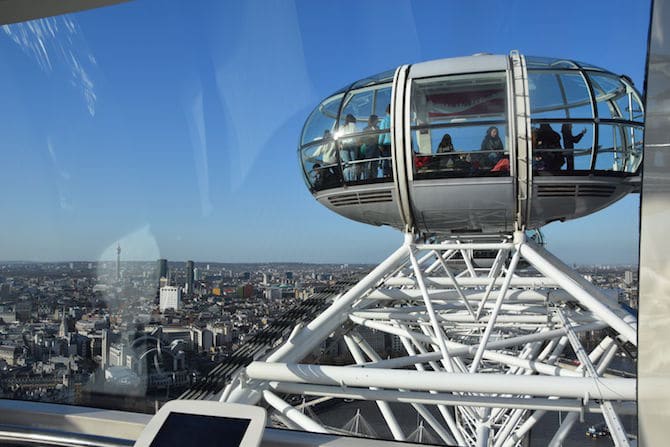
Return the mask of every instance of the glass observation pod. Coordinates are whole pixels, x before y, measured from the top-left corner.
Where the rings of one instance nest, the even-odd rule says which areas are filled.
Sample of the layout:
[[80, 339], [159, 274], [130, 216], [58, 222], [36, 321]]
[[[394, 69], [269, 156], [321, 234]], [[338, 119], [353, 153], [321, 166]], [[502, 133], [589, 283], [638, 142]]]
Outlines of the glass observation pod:
[[409, 65], [356, 82], [321, 102], [306, 121], [298, 148], [305, 181], [317, 201], [347, 218], [374, 225], [385, 225], [416, 232], [452, 234], [511, 232], [516, 229], [534, 229], [556, 220], [574, 219], [598, 211], [639, 187], [644, 129], [644, 113], [641, 99], [629, 78], [577, 61], [524, 56], [513, 50], [509, 55], [481, 55], [438, 60]]

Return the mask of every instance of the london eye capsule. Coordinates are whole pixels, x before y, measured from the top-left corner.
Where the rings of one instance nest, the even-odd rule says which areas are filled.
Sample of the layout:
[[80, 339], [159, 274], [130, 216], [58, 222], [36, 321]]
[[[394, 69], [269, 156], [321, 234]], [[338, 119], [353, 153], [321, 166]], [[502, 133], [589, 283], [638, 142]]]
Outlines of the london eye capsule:
[[629, 78], [574, 60], [531, 57], [513, 51], [508, 55], [477, 55], [405, 65], [391, 71], [357, 81], [322, 101], [307, 119], [299, 143], [299, 157], [307, 185], [317, 201], [347, 218], [374, 225], [387, 225], [405, 231], [433, 234], [487, 234], [536, 229], [552, 221], [579, 218], [604, 208], [638, 188], [643, 145], [644, 117], [642, 102]]

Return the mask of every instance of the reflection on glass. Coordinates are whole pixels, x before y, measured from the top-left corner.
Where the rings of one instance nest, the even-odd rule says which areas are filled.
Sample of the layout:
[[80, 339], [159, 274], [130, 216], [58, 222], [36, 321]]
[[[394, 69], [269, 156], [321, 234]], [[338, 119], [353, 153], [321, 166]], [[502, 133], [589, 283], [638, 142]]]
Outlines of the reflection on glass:
[[582, 74], [539, 71], [529, 72], [528, 78], [530, 94], [531, 118], [591, 118], [593, 114], [589, 92]]
[[301, 144], [304, 145], [323, 137], [325, 131], [332, 132], [335, 126], [338, 112], [343, 95], [337, 95], [326, 100], [319, 105], [312, 113], [307, 120], [302, 133]]
[[504, 73], [487, 73], [471, 75], [458, 75], [439, 78], [422, 79], [414, 81], [412, 88], [412, 123], [417, 126], [504, 119], [506, 114], [506, 77]]

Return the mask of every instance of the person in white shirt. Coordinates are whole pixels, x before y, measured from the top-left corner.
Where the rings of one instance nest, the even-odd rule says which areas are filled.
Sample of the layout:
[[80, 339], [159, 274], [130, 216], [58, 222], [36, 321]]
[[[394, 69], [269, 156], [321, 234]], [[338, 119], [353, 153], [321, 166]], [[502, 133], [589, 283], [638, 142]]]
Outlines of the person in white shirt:
[[358, 170], [355, 163], [350, 163], [358, 160], [358, 145], [355, 138], [344, 138], [345, 135], [351, 134], [357, 132], [356, 121], [355, 117], [351, 114], [347, 114], [345, 118], [345, 124], [339, 127], [337, 134], [340, 147], [340, 155], [343, 165], [343, 173], [345, 181], [352, 181], [357, 180], [357, 172]]

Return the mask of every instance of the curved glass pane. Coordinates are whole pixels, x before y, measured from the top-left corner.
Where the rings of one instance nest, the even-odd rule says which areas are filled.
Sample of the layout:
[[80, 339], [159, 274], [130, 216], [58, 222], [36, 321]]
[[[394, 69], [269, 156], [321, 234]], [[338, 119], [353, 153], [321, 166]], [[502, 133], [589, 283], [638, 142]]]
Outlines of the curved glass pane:
[[644, 121], [644, 110], [642, 105], [637, 94], [631, 94], [632, 104], [632, 120], [642, 122]]
[[301, 150], [301, 159], [305, 178], [311, 189], [318, 190], [336, 187], [342, 185], [342, 179], [338, 162], [336, 146], [335, 141], [329, 140], [324, 143], [307, 146]]
[[635, 173], [640, 165], [642, 156], [643, 136], [643, 129], [630, 126], [607, 124], [601, 124], [599, 127], [599, 134], [595, 168], [597, 170], [631, 173]]
[[372, 113], [374, 102], [374, 90], [365, 90], [358, 92], [350, 92], [344, 100], [344, 106], [342, 110], [338, 131], [338, 135], [342, 133], [349, 133], [356, 132], [368, 119]]
[[504, 72], [467, 75], [460, 75], [445, 77], [414, 80], [412, 87], [412, 123], [416, 125], [429, 125], [505, 119], [506, 113], [506, 76]]
[[312, 113], [306, 121], [301, 138], [301, 145], [303, 145], [322, 138], [333, 132], [334, 130], [340, 105], [343, 95], [341, 94], [329, 98], [322, 102]]
[[390, 85], [386, 84], [383, 86], [378, 86], [350, 91], [344, 99], [338, 130], [335, 135], [339, 138], [343, 135], [361, 131], [367, 126], [369, 121], [372, 120], [377, 124], [383, 120], [387, 112], [390, 112], [391, 91], [392, 89]]
[[598, 115], [599, 118], [620, 118], [628, 120], [632, 119], [632, 114], [629, 93], [626, 87], [619, 78], [614, 76], [597, 74], [589, 74], [590, 81], [593, 87], [597, 105]]
[[531, 71], [528, 75], [530, 102], [532, 118], [593, 118], [593, 113], [589, 91], [584, 79], [580, 73], [554, 73], [543, 71]]
[[543, 57], [531, 56], [525, 56], [526, 63], [527, 69], [536, 68], [544, 68], [548, 69], [555, 68], [560, 68], [577, 69], [578, 65], [573, 61], [565, 59], [560, 59]]
[[362, 79], [356, 82], [352, 87], [352, 89], [379, 84], [386, 83], [390, 83], [393, 79], [393, 77], [396, 69], [392, 69], [367, 78]]
[[417, 128], [412, 131], [413, 159], [414, 179], [422, 179], [452, 177], [495, 176], [509, 175], [508, 145], [505, 122], [495, 126], [483, 125], [453, 126], [434, 128]]
[[541, 69], [576, 69], [580, 68], [593, 70], [606, 71], [601, 68], [591, 64], [573, 60], [554, 58], [531, 56], [525, 56], [527, 69], [532, 69], [536, 68]]

